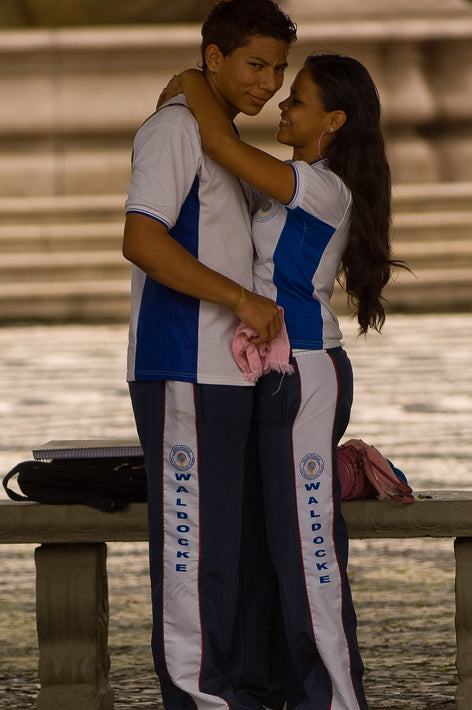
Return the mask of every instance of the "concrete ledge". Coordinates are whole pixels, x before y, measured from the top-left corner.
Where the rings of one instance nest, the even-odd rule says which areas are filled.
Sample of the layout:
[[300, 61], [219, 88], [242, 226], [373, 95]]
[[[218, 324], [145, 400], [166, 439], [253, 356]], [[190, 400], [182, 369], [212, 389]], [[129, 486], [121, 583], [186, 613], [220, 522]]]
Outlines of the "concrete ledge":
[[86, 506], [78, 505], [47, 505], [29, 502], [8, 501], [0, 501], [0, 543], [86, 543], [128, 541], [144, 541], [148, 540], [147, 523], [147, 503], [133, 503], [125, 510], [113, 513], [105, 513]]
[[[113, 513], [105, 513], [86, 506], [76, 505], [47, 505], [29, 502], [0, 501], [0, 543], [77, 543], [131, 541], [147, 541], [147, 503], [133, 503], [125, 510]], [[400, 504], [393, 501], [361, 500], [343, 502], [343, 512], [351, 538], [472, 537], [472, 491], [425, 491], [415, 493], [415, 503]]]

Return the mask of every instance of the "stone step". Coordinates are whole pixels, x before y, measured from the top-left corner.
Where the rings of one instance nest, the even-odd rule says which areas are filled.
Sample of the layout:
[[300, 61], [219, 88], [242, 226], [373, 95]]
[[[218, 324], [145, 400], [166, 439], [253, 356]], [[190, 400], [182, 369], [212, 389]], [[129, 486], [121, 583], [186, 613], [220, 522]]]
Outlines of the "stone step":
[[[37, 282], [48, 281], [76, 281], [113, 278], [121, 276], [125, 277], [130, 274], [130, 263], [124, 259], [118, 244], [116, 249], [103, 251], [95, 250], [74, 252], [41, 252], [25, 254], [21, 253], [11, 253], [3, 255], [0, 271], [0, 280]], [[6, 278], [2, 279], [2, 274], [7, 274]]]
[[392, 189], [393, 205], [394, 211], [400, 213], [445, 211], [449, 212], [470, 210], [472, 203], [472, 182], [450, 182], [446, 183], [427, 183], [395, 184]]
[[[414, 270], [414, 274], [401, 270], [397, 271], [393, 279], [384, 290], [382, 294], [386, 302], [386, 311], [395, 312], [415, 312], [419, 313], [438, 312], [470, 312], [472, 299], [472, 268], [463, 267], [454, 269], [434, 268], [418, 268]], [[332, 301], [337, 314], [345, 314], [349, 312], [346, 293], [336, 284]]]
[[[121, 254], [123, 223], [111, 223], [58, 224], [44, 225], [12, 225], [0, 226], [0, 251], [2, 255], [0, 266], [0, 280], [5, 281], [20, 278], [61, 278], [61, 274], [68, 273], [69, 278], [81, 278], [90, 269], [106, 272], [115, 269], [124, 269], [127, 265]], [[409, 215], [395, 221], [392, 240], [395, 258], [404, 259], [413, 269], [422, 266], [440, 264], [447, 270], [468, 263], [472, 266], [472, 211], [467, 219], [437, 219], [430, 220], [431, 212], [426, 215]]]
[[[10, 252], [22, 253], [79, 250], [102, 250], [107, 248], [114, 250], [120, 246], [123, 232], [124, 216], [120, 209], [120, 215], [104, 215], [102, 219], [91, 220], [88, 212], [70, 213], [66, 215], [52, 215], [49, 221], [44, 214], [17, 215], [17, 221], [8, 222], [8, 214], [0, 226], [0, 250], [3, 254]], [[427, 241], [433, 245], [435, 241], [444, 242], [445, 250], [449, 241], [463, 242], [466, 249], [471, 236], [472, 226], [472, 209], [457, 211], [401, 211], [397, 209], [393, 215], [392, 232], [393, 240], [400, 243], [422, 242]], [[447, 241], [443, 238], [447, 235]]]
[[[124, 216], [124, 199], [122, 195], [79, 195], [36, 198], [0, 198], [0, 213], [2, 217], [0, 228], [0, 311], [3, 320], [39, 319], [44, 320], [98, 320], [102, 319], [123, 320], [128, 317], [130, 264], [120, 255]], [[392, 236], [395, 257], [404, 260], [415, 274], [399, 271], [397, 281], [386, 288], [385, 295], [394, 310], [426, 310], [469, 309], [471, 300], [472, 260], [472, 182], [440, 185], [402, 185], [394, 187], [394, 212]], [[345, 312], [346, 296], [337, 288], [335, 299], [339, 312]]]
[[[109, 278], [74, 280], [39, 281], [0, 283], [0, 310], [3, 322], [22, 321], [56, 321], [121, 322], [128, 320], [129, 310], [130, 280], [117, 275]], [[471, 269], [416, 269], [415, 275], [405, 272], [398, 272], [395, 279], [383, 292], [387, 302], [387, 309], [395, 312], [470, 311], [471, 295]], [[349, 313], [346, 295], [338, 285], [332, 300], [339, 315]]]
[[[83, 224], [0, 225], [0, 281], [36, 278], [62, 278], [62, 274], [68, 272], [70, 278], [89, 277], [86, 269], [92, 269], [96, 272], [103, 271], [103, 277], [112, 269], [123, 270], [125, 263], [121, 255], [123, 222], [101, 223], [96, 222]], [[394, 221], [392, 240], [394, 256], [407, 262], [412, 269], [428, 265], [441, 264], [444, 268], [449, 269], [468, 263], [472, 269], [472, 212], [458, 215], [440, 215], [436, 213], [405, 215]]]
[[[24, 224], [107, 221], [123, 221], [125, 194], [80, 195], [53, 195], [18, 197], [0, 197], [0, 213], [2, 217], [2, 224], [13, 223]], [[397, 184], [393, 186], [392, 195], [393, 210], [395, 214], [426, 212], [470, 212], [472, 203], [472, 182], [450, 182], [448, 183], [425, 183]]]
[[[58, 251], [50, 248], [43, 251], [29, 251], [25, 248], [22, 252], [4, 252], [1, 259], [0, 270], [0, 283], [17, 282], [33, 282], [73, 280], [78, 281], [99, 278], [129, 277], [130, 265], [121, 254], [121, 241], [113, 239], [109, 249], [98, 248], [95, 243], [90, 247], [82, 241], [82, 250]], [[413, 242], [396, 240], [394, 244], [394, 257], [403, 261], [416, 273], [420, 269], [442, 268], [448, 279], [452, 277], [450, 273], [458, 269], [462, 270], [468, 266], [472, 279], [472, 240], [453, 240], [447, 241], [437, 240], [426, 243], [422, 241]]]
[[401, 240], [410, 240], [413, 236], [414, 240], [428, 240], [438, 238], [444, 238], [444, 234], [453, 234], [455, 238], [466, 240], [470, 239], [472, 223], [472, 210], [444, 211], [433, 211], [397, 212], [393, 214], [393, 236]]
[[117, 278], [80, 281], [64, 281], [25, 283], [0, 283], [0, 310], [3, 322], [24, 322], [33, 321], [56, 322], [125, 322], [129, 317], [130, 287], [129, 278], [121, 279]]
[[[73, 249], [82, 244], [87, 249], [101, 248], [101, 244], [116, 248], [116, 244], [121, 242], [123, 231], [124, 215], [120, 215], [119, 219], [105, 219], [93, 221], [88, 220], [89, 215], [77, 215], [75, 221], [40, 221], [33, 219], [26, 221], [24, 215], [22, 221], [0, 224], [0, 249], [2, 253], [6, 251], [30, 252], [33, 247], [42, 252], [53, 248], [63, 250]], [[451, 212], [443, 211], [411, 212], [396, 212], [393, 216], [393, 237], [399, 241], [443, 239], [445, 230], [456, 239], [469, 240], [471, 235], [472, 217], [472, 210], [464, 210]]]
[[448, 270], [458, 267], [463, 267], [467, 263], [472, 270], [472, 241], [470, 237], [467, 239], [460, 239], [454, 238], [447, 241], [443, 239], [413, 241], [397, 238], [393, 240], [393, 254], [394, 258], [405, 261], [412, 269], [437, 264]]
[[97, 195], [53, 195], [18, 197], [0, 197], [0, 212], [3, 224], [11, 223], [22, 224], [36, 224], [69, 222], [118, 221], [124, 219], [124, 211], [125, 195], [115, 194], [99, 194]]
[[123, 219], [119, 221], [87, 222], [80, 219], [76, 222], [46, 223], [14, 223], [0, 225], [0, 250], [2, 254], [14, 253], [25, 256], [34, 252], [39, 253], [82, 251], [90, 252], [121, 249], [121, 243], [123, 231]]

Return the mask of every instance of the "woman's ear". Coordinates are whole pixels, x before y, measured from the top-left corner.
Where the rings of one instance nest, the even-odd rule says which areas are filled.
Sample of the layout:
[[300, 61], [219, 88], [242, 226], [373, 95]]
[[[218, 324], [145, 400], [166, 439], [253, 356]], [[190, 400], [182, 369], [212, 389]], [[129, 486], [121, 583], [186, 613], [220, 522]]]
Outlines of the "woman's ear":
[[345, 112], [341, 110], [336, 110], [331, 113], [328, 126], [328, 133], [334, 133], [342, 127], [346, 121], [347, 117]]
[[222, 59], [224, 59], [222, 52], [216, 44], [209, 44], [205, 50], [205, 60], [206, 66], [210, 72], [218, 71]]

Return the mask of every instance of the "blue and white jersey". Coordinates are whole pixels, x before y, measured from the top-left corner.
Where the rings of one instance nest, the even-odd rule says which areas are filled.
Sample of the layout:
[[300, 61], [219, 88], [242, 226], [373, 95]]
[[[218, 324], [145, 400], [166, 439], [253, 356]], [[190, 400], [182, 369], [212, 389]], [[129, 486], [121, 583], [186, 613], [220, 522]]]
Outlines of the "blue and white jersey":
[[292, 200], [285, 206], [275, 200], [267, 198], [265, 204], [255, 213], [253, 221], [253, 240], [257, 255], [254, 265], [254, 291], [274, 300], [284, 308], [286, 326], [292, 348], [318, 350], [340, 346], [342, 336], [337, 318], [330, 303], [343, 252], [347, 244], [350, 222], [351, 193], [341, 179], [328, 169], [324, 159], [310, 165], [302, 160], [291, 163], [295, 173], [296, 184]]
[[[173, 237], [203, 264], [252, 290], [253, 248], [251, 238], [251, 221], [247, 201], [240, 182], [203, 153], [197, 123], [185, 106], [185, 97], [179, 96], [145, 122], [135, 137], [132, 175], [125, 212], [139, 212], [162, 222]], [[158, 283], [133, 264], [128, 361], [128, 380], [172, 380], [212, 384], [247, 385], [232, 356], [231, 343], [239, 321], [230, 309], [181, 294]]]

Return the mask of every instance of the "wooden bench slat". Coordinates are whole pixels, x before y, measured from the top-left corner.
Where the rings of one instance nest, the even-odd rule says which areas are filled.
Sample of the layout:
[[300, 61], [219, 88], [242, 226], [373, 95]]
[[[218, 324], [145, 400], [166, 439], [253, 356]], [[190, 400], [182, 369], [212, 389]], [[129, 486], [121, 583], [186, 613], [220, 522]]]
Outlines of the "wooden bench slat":
[[425, 491], [415, 493], [415, 502], [403, 504], [392, 501], [360, 500], [345, 502], [342, 507], [350, 538], [404, 538], [427, 537], [472, 537], [472, 491]]

